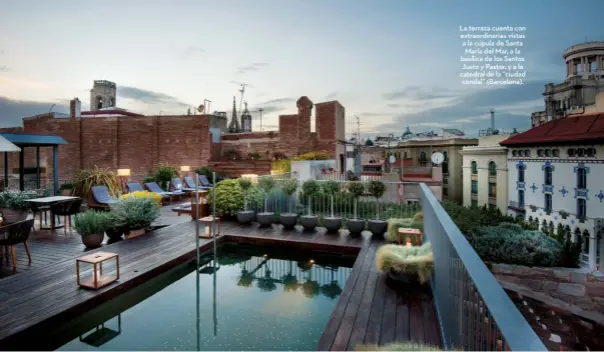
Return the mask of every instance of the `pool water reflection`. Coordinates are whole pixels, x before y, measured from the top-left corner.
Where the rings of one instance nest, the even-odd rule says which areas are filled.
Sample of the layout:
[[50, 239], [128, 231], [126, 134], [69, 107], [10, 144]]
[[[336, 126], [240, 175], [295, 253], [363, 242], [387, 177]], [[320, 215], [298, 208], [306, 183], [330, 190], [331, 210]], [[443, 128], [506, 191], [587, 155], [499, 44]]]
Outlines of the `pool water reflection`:
[[322, 255], [297, 251], [290, 252], [280, 248], [225, 245], [220, 247], [215, 261], [213, 253], [202, 257], [199, 274], [195, 274], [195, 264], [177, 268], [122, 295], [75, 320], [57, 334], [66, 339], [58, 345], [60, 350], [314, 350], [352, 268], [354, 257]]

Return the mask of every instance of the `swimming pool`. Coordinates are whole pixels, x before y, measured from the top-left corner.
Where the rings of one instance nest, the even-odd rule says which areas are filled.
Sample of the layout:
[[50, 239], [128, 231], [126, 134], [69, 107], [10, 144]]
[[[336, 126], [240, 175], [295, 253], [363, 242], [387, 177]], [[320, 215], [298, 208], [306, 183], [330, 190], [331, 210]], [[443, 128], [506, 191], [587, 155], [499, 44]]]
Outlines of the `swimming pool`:
[[51, 332], [44, 339], [50, 347], [62, 350], [314, 350], [353, 266], [355, 257], [286, 250], [282, 247], [273, 248], [226, 244], [219, 247], [216, 261], [213, 253], [202, 256], [199, 276], [195, 271], [195, 262], [171, 270], [121, 295]]

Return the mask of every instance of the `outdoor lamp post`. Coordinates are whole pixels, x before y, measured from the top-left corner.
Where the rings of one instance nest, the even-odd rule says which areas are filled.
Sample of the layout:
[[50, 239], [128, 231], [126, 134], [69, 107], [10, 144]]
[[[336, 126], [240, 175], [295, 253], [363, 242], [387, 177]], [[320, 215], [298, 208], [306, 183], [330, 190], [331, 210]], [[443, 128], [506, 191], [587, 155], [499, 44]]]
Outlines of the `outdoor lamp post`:
[[118, 169], [117, 172], [117, 174], [120, 180], [121, 184], [122, 192], [125, 193], [126, 193], [127, 189], [126, 191], [127, 184], [129, 180], [129, 176], [131, 175], [131, 170], [129, 169]]
[[182, 178], [186, 177], [191, 170], [191, 167], [189, 166], [180, 166], [181, 175], [179, 176]]

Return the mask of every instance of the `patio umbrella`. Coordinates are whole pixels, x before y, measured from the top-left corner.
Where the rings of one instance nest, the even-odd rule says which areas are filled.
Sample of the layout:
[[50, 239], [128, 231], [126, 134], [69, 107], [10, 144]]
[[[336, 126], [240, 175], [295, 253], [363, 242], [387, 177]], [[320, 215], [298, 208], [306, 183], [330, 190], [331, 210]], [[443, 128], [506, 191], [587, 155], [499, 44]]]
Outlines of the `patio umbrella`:
[[4, 137], [0, 135], [0, 152], [20, 152], [22, 149], [9, 141]]

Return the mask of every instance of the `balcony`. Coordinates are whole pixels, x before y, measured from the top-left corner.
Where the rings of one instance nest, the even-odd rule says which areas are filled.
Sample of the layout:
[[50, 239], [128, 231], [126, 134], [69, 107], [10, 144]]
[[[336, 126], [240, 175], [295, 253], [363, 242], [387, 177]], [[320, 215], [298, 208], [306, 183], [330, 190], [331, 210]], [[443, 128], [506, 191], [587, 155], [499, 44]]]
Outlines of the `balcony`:
[[521, 211], [525, 211], [525, 206], [524, 202], [510, 201], [508, 207], [513, 210]]

